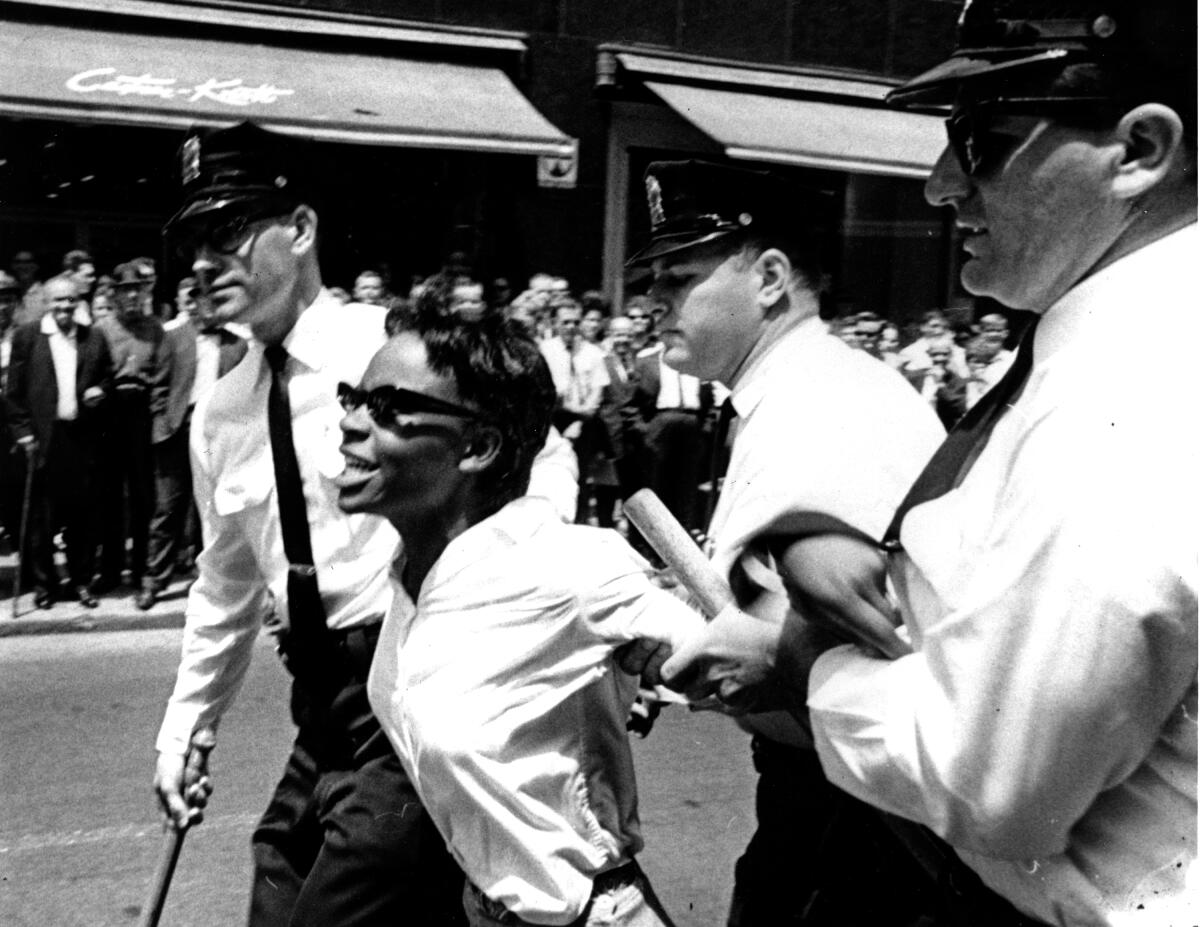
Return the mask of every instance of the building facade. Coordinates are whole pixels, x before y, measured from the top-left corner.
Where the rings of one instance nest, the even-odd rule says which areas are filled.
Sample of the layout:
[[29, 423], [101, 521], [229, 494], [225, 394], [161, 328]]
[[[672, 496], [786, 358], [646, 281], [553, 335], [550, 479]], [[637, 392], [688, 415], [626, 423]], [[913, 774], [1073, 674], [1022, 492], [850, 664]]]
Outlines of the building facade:
[[73, 246], [91, 249], [103, 266], [158, 248], [158, 230], [177, 197], [173, 155], [189, 124], [221, 125], [249, 117], [308, 141], [310, 162], [322, 181], [323, 260], [328, 279], [346, 285], [359, 269], [383, 265], [397, 290], [459, 253], [483, 280], [507, 277], [518, 291], [536, 270], [567, 277], [576, 289], [598, 287], [618, 299], [625, 289], [621, 264], [647, 230], [640, 175], [652, 159], [702, 157], [782, 170], [830, 191], [839, 204], [843, 231], [829, 265], [831, 304], [834, 310], [870, 309], [901, 320], [956, 301], [954, 227], [921, 199], [921, 182], [943, 145], [942, 126], [935, 117], [892, 112], [881, 103], [886, 90], [933, 60], [952, 40], [957, 5], [941, 0], [290, 0], [282, 3], [166, 0], [1, 0], [0, 53], [9, 64], [0, 75], [0, 262], [19, 249], [33, 250], [45, 264]]

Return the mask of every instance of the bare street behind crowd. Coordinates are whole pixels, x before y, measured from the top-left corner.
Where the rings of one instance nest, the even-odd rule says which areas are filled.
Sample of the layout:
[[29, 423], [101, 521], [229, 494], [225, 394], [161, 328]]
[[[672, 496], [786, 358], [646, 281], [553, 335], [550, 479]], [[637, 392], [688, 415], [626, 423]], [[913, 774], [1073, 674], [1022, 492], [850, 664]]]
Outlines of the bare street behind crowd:
[[[135, 923], [163, 842], [150, 785], [153, 768], [153, 740], [178, 659], [180, 630], [147, 630], [0, 638], [0, 923], [7, 927], [121, 927]], [[752, 778], [746, 737], [727, 719], [672, 709], [662, 716], [648, 741], [634, 741], [646, 851], [639, 857], [679, 927], [704, 927], [722, 921], [728, 901], [733, 863], [753, 830]], [[286, 713], [286, 676], [265, 639], [260, 640], [244, 689], [222, 725], [220, 741], [212, 760], [216, 790], [206, 821], [188, 836], [162, 918], [163, 927], [223, 927], [243, 921], [250, 878], [249, 836], [280, 771], [294, 729]]]

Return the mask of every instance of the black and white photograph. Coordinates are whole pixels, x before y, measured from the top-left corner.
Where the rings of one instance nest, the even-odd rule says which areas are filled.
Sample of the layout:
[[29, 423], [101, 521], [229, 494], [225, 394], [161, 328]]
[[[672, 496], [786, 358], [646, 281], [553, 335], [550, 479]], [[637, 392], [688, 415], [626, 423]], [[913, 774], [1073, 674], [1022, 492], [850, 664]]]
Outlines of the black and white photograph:
[[1190, 275], [1197, 260], [1197, 4], [1163, 0], [0, 0], [0, 927], [1198, 927], [1197, 808], [1200, 316]]

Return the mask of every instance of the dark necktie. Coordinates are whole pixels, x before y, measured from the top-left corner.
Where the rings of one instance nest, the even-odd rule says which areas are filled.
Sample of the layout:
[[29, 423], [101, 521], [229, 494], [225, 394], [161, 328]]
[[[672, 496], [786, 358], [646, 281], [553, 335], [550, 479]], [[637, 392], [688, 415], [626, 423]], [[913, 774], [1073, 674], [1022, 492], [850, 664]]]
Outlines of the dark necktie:
[[289, 624], [288, 645], [289, 666], [296, 659], [293, 671], [299, 676], [315, 651], [319, 652], [327, 631], [325, 610], [321, 600], [312, 555], [310, 534], [300, 472], [293, 441], [291, 412], [285, 371], [288, 355], [282, 345], [270, 345], [263, 351], [272, 373], [268, 404], [268, 421], [284, 550], [289, 566], [287, 579]]
[[883, 546], [887, 551], [900, 550], [899, 536], [903, 519], [912, 508], [943, 495], [960, 485], [986, 444], [997, 423], [1022, 392], [1032, 367], [1035, 319], [1024, 334], [1012, 364], [1007, 372], [967, 413], [947, 436], [912, 486], [898, 508], [883, 538]]
[[731, 456], [728, 439], [732, 422], [737, 416], [731, 396], [726, 398], [720, 408], [714, 432], [710, 458], [709, 475], [710, 490], [705, 523], [705, 529], [711, 531], [711, 522], [717, 506], [725, 473], [728, 468]]

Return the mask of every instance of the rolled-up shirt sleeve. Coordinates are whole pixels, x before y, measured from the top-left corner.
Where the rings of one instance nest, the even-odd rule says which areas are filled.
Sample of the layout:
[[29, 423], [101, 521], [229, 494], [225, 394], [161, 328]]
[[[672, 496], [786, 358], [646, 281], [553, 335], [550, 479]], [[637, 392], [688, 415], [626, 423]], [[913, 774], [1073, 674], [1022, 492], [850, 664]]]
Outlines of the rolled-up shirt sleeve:
[[205, 547], [198, 560], [199, 577], [189, 591], [180, 665], [156, 743], [157, 751], [185, 754], [193, 731], [202, 726], [214, 726], [239, 690], [252, 656], [254, 643], [268, 603], [268, 591], [262, 578], [256, 553], [233, 521], [217, 517], [213, 503], [213, 476], [205, 466], [206, 455], [194, 432], [192, 448], [195, 499], [200, 515]]
[[[1128, 778], [1144, 761], [1196, 681], [1197, 654], [1194, 543], [1194, 493], [1181, 456], [1161, 464], [1162, 481], [1146, 481], [1137, 429], [1093, 440], [1094, 432], [1046, 431], [1030, 422], [992, 511], [981, 517], [985, 502], [968, 490], [912, 510], [903, 536], [916, 580], [934, 591], [925, 599], [914, 593], [905, 605], [917, 653], [888, 663], [849, 646], [834, 649], [817, 660], [810, 678], [809, 703], [815, 744], [830, 780], [857, 797], [931, 828], [954, 845], [996, 859], [1034, 858], [1063, 851], [1076, 824], [1102, 793]], [[967, 527], [981, 520], [988, 527], [976, 536]]]

